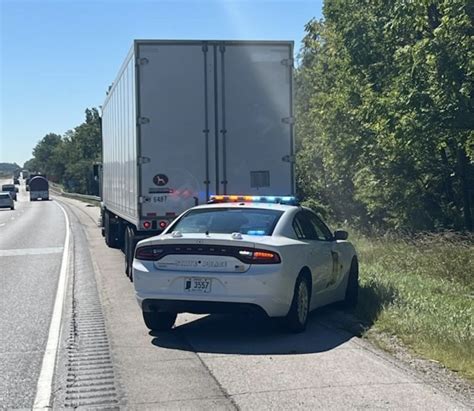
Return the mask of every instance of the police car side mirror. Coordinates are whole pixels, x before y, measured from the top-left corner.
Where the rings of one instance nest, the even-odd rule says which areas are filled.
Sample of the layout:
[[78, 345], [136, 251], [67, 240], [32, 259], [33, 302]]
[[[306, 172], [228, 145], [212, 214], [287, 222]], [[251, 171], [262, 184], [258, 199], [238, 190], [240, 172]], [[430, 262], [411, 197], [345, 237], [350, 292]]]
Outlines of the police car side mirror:
[[348, 232], [343, 230], [336, 230], [334, 233], [334, 239], [337, 240], [347, 240], [348, 238]]

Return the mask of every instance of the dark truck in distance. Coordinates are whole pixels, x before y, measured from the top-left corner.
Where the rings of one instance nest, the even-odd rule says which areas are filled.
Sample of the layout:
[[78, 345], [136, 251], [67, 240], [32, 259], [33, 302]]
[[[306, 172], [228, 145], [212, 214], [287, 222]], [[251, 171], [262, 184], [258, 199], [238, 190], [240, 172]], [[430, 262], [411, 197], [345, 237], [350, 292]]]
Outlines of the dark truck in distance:
[[30, 187], [29, 184], [32, 178], [39, 176], [43, 177], [43, 178], [47, 179], [47, 177], [45, 174], [41, 174], [41, 173], [36, 172], [34, 173], [29, 173], [25, 180], [25, 183], [26, 191], [30, 191]]
[[29, 182], [30, 201], [36, 201], [40, 199], [43, 200], [49, 200], [49, 184], [47, 179], [43, 176], [36, 176], [31, 178]]

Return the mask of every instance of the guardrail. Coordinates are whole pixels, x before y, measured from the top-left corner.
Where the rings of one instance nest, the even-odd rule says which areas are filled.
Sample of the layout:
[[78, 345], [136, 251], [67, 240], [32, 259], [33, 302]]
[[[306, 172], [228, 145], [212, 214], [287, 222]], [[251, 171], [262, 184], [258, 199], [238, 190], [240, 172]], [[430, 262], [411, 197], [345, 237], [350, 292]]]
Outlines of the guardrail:
[[50, 189], [55, 193], [65, 197], [71, 198], [75, 198], [81, 200], [85, 200], [99, 202], [101, 201], [101, 198], [97, 196], [88, 195], [76, 193], [65, 192], [61, 187], [54, 183], [50, 183]]

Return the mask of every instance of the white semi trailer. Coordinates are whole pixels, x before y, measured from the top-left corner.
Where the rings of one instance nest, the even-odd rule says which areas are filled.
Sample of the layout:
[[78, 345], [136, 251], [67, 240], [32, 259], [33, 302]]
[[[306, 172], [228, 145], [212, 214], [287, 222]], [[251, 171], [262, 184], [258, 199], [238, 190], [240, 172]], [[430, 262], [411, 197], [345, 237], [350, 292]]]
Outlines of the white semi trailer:
[[133, 45], [114, 82], [108, 91], [102, 110], [103, 166], [102, 175], [103, 233], [108, 246], [124, 249], [128, 274], [136, 241], [159, 233], [180, 213], [195, 205], [206, 203], [212, 194], [266, 195], [293, 195], [295, 190], [294, 176], [293, 97], [293, 41], [188, 41], [136, 40]]

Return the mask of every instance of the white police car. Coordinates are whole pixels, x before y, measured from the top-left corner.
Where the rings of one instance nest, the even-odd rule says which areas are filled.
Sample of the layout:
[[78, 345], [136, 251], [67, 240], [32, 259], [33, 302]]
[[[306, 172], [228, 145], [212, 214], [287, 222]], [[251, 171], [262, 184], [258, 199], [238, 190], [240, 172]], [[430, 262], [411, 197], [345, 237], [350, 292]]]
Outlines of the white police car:
[[137, 300], [142, 310], [145, 323], [151, 330], [166, 330], [173, 326], [178, 313], [184, 312], [199, 313], [222, 313], [246, 310], [263, 313], [270, 317], [283, 317], [289, 329], [295, 333], [305, 330], [309, 311], [332, 302], [343, 301], [348, 306], [353, 306], [357, 303], [358, 287], [358, 261], [355, 249], [347, 239], [347, 231], [337, 231], [332, 233], [321, 219], [309, 209], [295, 204], [294, 197], [212, 196], [210, 204], [194, 207], [183, 213], [160, 235], [138, 242], [133, 263], [133, 277]]

